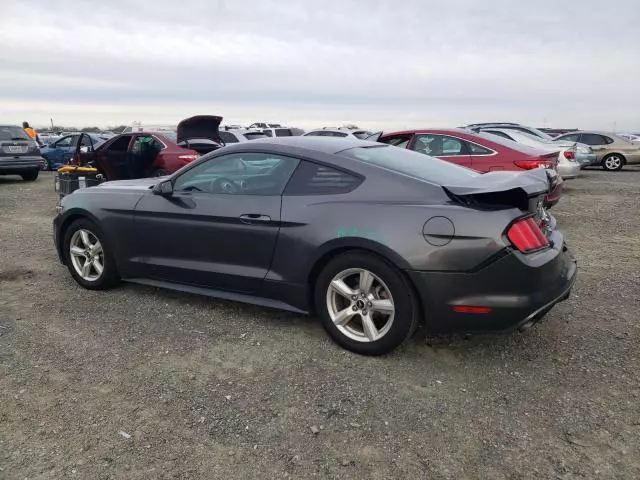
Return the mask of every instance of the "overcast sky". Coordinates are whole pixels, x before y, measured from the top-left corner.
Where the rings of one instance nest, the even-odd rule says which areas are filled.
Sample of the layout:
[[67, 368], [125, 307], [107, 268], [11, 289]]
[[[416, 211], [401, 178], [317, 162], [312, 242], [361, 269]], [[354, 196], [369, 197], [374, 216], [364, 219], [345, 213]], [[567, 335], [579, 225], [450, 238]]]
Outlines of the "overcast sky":
[[371, 128], [396, 128], [416, 126], [452, 126], [481, 121], [516, 121], [539, 126], [596, 128], [640, 131], [640, 1], [636, 0], [459, 0], [325, 0], [316, 2], [287, 0], [164, 0], [142, 1], [3, 0], [0, 18], [0, 122], [46, 124], [52, 116], [56, 124], [81, 126], [144, 123], [174, 123], [193, 114], [220, 114], [228, 124], [270, 121], [305, 127], [354, 123]]

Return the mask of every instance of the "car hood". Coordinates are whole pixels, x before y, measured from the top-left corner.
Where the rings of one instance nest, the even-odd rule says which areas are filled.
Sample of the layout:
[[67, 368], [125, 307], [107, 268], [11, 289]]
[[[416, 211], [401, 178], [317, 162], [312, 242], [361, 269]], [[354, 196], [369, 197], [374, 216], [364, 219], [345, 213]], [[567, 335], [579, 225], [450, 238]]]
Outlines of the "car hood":
[[134, 190], [144, 191], [148, 190], [156, 184], [169, 177], [152, 177], [150, 178], [146, 178], [127, 180], [119, 180], [104, 182], [93, 188], [105, 189]]
[[473, 195], [483, 193], [501, 192], [516, 189], [522, 189], [528, 196], [532, 196], [550, 191], [550, 184], [556, 175], [555, 172], [542, 168], [538, 168], [521, 172], [515, 171], [500, 171], [490, 172], [473, 177], [466, 178], [458, 183], [454, 183], [443, 185], [444, 188], [455, 195]]
[[206, 139], [211, 140], [217, 143], [221, 142], [219, 131], [219, 127], [223, 117], [219, 116], [203, 115], [199, 115], [182, 120], [177, 127], [177, 143], [195, 139]]

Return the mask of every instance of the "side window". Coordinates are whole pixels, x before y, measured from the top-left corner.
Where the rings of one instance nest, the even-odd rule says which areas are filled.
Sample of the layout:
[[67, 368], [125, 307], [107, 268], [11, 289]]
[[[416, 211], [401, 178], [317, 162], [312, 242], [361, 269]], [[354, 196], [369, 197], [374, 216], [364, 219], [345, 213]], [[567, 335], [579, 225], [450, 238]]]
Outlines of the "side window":
[[233, 143], [237, 143], [239, 142], [235, 135], [229, 132], [223, 131], [219, 131], [219, 135], [222, 141], [226, 144]]
[[145, 154], [152, 155], [156, 155], [164, 147], [161, 143], [153, 137], [149, 135], [145, 136], [137, 136], [132, 147], [132, 153], [140, 155]]
[[285, 190], [285, 195], [321, 195], [347, 193], [355, 189], [363, 181], [360, 177], [340, 170], [306, 161], [302, 161], [294, 173]]
[[263, 130], [263, 134], [267, 136], [268, 137], [273, 137], [273, 131], [268, 129], [264, 129], [266, 130]]
[[281, 195], [299, 161], [295, 158], [263, 153], [239, 153], [214, 157], [190, 169], [176, 179], [174, 186], [174, 192], [202, 192], [214, 194], [266, 195]]
[[469, 142], [465, 142], [468, 150], [469, 151], [471, 155], [491, 155], [496, 153], [489, 149], [474, 143]]
[[131, 135], [124, 135], [114, 140], [105, 150], [112, 151], [117, 151], [126, 152], [131, 139]]
[[460, 155], [464, 148], [462, 143], [460, 140], [440, 135], [428, 134], [418, 134], [410, 148], [417, 152], [432, 156], [443, 156]]
[[325, 136], [338, 137], [347, 137], [348, 135], [348, 134], [344, 132], [327, 131], [323, 133], [325, 133]]
[[73, 144], [73, 136], [66, 136], [56, 142], [55, 145], [56, 148], [62, 148], [71, 147]]
[[614, 142], [615, 141], [611, 138], [606, 136], [601, 137], [604, 138], [606, 144], [610, 144]]
[[600, 135], [596, 134], [587, 133], [583, 133], [580, 137], [580, 142], [585, 144], [594, 146], [603, 145], [607, 143], [604, 137]]
[[580, 137], [580, 134], [569, 134], [571, 135], [567, 135], [556, 138], [556, 140], [568, 141], [573, 142], [577, 142], [579, 137]]
[[442, 156], [451, 156], [466, 155], [466, 152], [464, 144], [462, 140], [452, 137], [444, 136], [442, 143]]
[[380, 139], [380, 142], [401, 148], [406, 148], [412, 136], [413, 135], [402, 135], [396, 136], [387, 137], [383, 139]]

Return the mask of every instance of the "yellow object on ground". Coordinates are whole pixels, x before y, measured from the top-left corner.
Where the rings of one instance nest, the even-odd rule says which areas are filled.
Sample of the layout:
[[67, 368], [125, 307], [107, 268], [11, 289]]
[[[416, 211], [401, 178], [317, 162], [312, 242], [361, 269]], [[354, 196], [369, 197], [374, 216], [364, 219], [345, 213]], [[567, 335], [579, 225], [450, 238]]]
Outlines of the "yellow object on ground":
[[70, 165], [66, 165], [61, 167], [56, 171], [59, 173], [96, 173], [98, 172], [96, 168], [90, 167], [82, 167]]

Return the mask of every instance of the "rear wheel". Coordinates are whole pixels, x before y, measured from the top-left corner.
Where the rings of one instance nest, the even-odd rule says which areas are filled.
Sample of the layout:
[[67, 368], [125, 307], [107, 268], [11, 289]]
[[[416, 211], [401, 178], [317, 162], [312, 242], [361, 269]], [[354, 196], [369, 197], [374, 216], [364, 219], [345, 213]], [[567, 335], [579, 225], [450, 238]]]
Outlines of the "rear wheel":
[[21, 174], [22, 179], [25, 181], [34, 181], [38, 178], [39, 170], [35, 169], [26, 173]]
[[625, 158], [619, 154], [616, 153], [607, 155], [603, 158], [601, 164], [604, 170], [609, 171], [618, 171], [622, 169], [625, 162]]
[[51, 170], [51, 166], [49, 161], [47, 158], [43, 157], [42, 158], [42, 170], [47, 171]]
[[81, 219], [72, 223], [66, 231], [64, 236], [63, 249], [67, 266], [75, 281], [85, 288], [94, 290], [107, 289], [117, 284], [119, 280], [118, 274], [113, 256], [100, 229], [92, 222], [86, 219]]
[[380, 355], [390, 352], [409, 338], [417, 326], [417, 312], [416, 301], [413, 297], [413, 291], [396, 268], [374, 255], [363, 252], [354, 252], [341, 255], [331, 260], [317, 278], [315, 293], [315, 305], [325, 328], [334, 340], [346, 349], [365, 355]]

